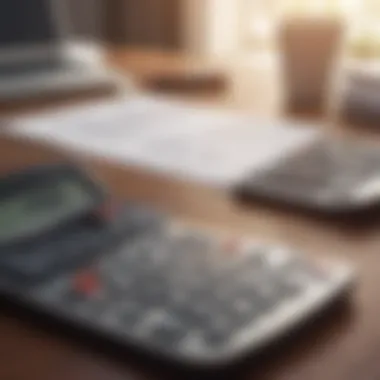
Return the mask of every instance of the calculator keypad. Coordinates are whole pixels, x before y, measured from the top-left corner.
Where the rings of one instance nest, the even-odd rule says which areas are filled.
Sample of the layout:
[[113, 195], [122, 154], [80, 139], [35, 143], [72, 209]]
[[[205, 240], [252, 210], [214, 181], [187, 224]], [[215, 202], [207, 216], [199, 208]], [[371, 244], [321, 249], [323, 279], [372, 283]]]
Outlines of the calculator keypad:
[[173, 233], [170, 228], [158, 228], [133, 240], [125, 242], [113, 251], [96, 260], [91, 266], [36, 288], [34, 294], [42, 303], [52, 304], [59, 309], [73, 314], [98, 328], [114, 334], [144, 341], [162, 350], [183, 350], [221, 348], [228, 344], [240, 330], [269, 314], [285, 303], [304, 295], [308, 288], [327, 279], [321, 270], [309, 270], [307, 265], [286, 252], [275, 248], [249, 245], [239, 241], [233, 242], [186, 230]]

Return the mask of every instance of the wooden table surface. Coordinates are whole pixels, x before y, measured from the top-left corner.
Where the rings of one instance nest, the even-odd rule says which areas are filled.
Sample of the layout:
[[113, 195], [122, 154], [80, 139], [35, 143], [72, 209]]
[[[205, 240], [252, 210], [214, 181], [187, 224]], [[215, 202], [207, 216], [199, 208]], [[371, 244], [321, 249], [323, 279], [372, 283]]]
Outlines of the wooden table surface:
[[[297, 337], [280, 348], [261, 358], [252, 358], [238, 371], [224, 375], [228, 379], [339, 380], [380, 379], [380, 302], [378, 293], [380, 288], [380, 243], [379, 226], [375, 221], [367, 228], [326, 220], [257, 204], [249, 208], [237, 204], [225, 193], [197, 185], [166, 179], [134, 169], [94, 159], [83, 159], [83, 163], [95, 171], [118, 195], [164, 208], [175, 217], [192, 223], [220, 228], [234, 235], [247, 233], [261, 238], [284, 242], [296, 247], [310, 256], [326, 255], [351, 260], [358, 268], [358, 283], [350, 302], [333, 310], [301, 332]], [[111, 353], [104, 347], [73, 338], [14, 313], [8, 311], [0, 314], [0, 380], [91, 380], [156, 379], [178, 378], [184, 375], [155, 365], [145, 359], [138, 360], [129, 352]], [[256, 111], [270, 112], [278, 116], [279, 112], [271, 98], [276, 91], [263, 83], [274, 78], [263, 78], [261, 66], [249, 69], [251, 82], [245, 78], [241, 92], [236, 88], [220, 100], [223, 107], [229, 101], [235, 106]], [[0, 140], [0, 169], [2, 173], [34, 163], [62, 160], [61, 154], [44, 147], [3, 137]], [[157, 62], [166, 67], [179, 59], [156, 53], [119, 52], [111, 54], [111, 62], [121, 68], [136, 69], [136, 62]], [[267, 93], [267, 104], [263, 99]], [[20, 105], [18, 113], [24, 109]]]

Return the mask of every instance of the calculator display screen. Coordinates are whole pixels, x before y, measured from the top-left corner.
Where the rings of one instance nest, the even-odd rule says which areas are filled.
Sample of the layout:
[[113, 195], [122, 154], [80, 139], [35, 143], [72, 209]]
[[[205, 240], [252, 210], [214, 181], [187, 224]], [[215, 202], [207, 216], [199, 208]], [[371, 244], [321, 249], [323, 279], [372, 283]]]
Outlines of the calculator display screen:
[[79, 182], [72, 178], [63, 179], [52, 181], [26, 188], [16, 193], [0, 199], [0, 243], [5, 243], [11, 240], [24, 238], [40, 234], [49, 229], [53, 226], [88, 209], [94, 201], [89, 191]]

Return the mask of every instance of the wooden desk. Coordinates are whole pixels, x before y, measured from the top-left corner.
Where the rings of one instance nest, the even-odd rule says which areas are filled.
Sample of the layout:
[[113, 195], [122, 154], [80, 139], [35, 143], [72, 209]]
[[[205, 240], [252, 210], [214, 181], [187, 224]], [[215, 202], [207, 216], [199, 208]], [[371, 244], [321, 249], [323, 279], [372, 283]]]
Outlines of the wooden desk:
[[[251, 209], [244, 208], [231, 201], [226, 194], [199, 186], [168, 180], [133, 169], [110, 164], [94, 159], [87, 159], [85, 164], [96, 170], [100, 177], [106, 181], [117, 194], [164, 207], [176, 216], [198, 224], [215, 226], [236, 234], [250, 233], [266, 239], [279, 240], [299, 248], [309, 255], [325, 254], [350, 259], [356, 264], [359, 272], [359, 282], [350, 307], [337, 309], [302, 333], [299, 337], [271, 355], [258, 361], [253, 359], [238, 373], [226, 377], [233, 379], [341, 380], [376, 379], [380, 377], [380, 323], [378, 302], [380, 251], [379, 228], [373, 227], [365, 231], [341, 226], [288, 212], [280, 211], [257, 205]], [[95, 348], [47, 328], [7, 313], [1, 313], [0, 318], [0, 380], [98, 380], [157, 379], [178, 378], [179, 374], [170, 376], [166, 371], [151, 366], [150, 362], [141, 363], [132, 360], [129, 352], [111, 355], [100, 347]], [[28, 143], [0, 138], [0, 170], [3, 172], [30, 164], [61, 159], [57, 153]], [[120, 67], [129, 67], [127, 53], [119, 53], [119, 59], [113, 54], [113, 63], [117, 62]]]

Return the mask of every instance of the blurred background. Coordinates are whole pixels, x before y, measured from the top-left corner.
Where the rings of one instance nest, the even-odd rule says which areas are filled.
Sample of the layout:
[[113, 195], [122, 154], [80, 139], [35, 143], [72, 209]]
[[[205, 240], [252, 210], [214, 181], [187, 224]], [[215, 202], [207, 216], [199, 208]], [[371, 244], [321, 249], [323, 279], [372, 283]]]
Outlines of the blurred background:
[[[380, 2], [376, 0], [111, 0], [68, 0], [72, 15], [74, 36], [94, 40], [113, 46], [150, 49], [194, 56], [200, 59], [222, 63], [224, 67], [234, 67], [234, 72], [239, 74], [232, 78], [235, 86], [240, 83], [234, 97], [239, 98], [236, 104], [261, 109], [259, 95], [265, 89], [268, 109], [275, 109], [274, 103], [278, 102], [280, 77], [285, 84], [287, 101], [290, 106], [321, 109], [339, 87], [339, 104], [344, 113], [353, 120], [363, 118], [378, 120], [377, 109], [380, 105], [369, 99], [380, 93], [380, 77], [378, 66], [380, 55]], [[254, 78], [250, 81], [241, 78], [246, 76]], [[141, 62], [137, 59], [137, 72]], [[278, 67], [282, 73], [279, 78]], [[264, 69], [265, 75], [259, 75]]]
[[346, 24], [347, 40], [346, 52], [348, 56], [358, 58], [371, 58], [380, 57], [380, 2], [376, 0], [111, 0], [67, 0], [71, 9], [75, 33], [80, 36], [100, 39], [112, 43], [116, 43], [190, 51], [207, 54], [224, 54], [236, 52], [258, 50], [271, 50], [276, 48], [276, 33], [281, 23], [293, 17], [305, 16], [315, 16], [329, 18]]

